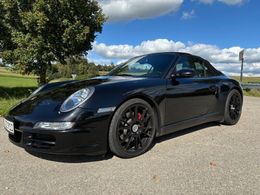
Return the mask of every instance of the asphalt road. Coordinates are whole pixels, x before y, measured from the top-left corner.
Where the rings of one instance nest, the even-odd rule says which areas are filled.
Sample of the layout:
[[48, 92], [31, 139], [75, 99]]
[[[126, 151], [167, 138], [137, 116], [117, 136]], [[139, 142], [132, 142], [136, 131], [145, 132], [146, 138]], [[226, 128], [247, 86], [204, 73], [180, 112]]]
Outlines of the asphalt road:
[[156, 140], [156, 145], [147, 153], [139, 157], [132, 159], [120, 159], [114, 156], [108, 156], [107, 158], [97, 157], [74, 157], [43, 155], [32, 155], [13, 145], [7, 140], [7, 134], [3, 129], [2, 118], [0, 122], [0, 194], [97, 194], [215, 194], [260, 194], [260, 98], [245, 97], [242, 117], [239, 123], [235, 126], [226, 126], [214, 124], [209, 124], [186, 130], [163, 137]]

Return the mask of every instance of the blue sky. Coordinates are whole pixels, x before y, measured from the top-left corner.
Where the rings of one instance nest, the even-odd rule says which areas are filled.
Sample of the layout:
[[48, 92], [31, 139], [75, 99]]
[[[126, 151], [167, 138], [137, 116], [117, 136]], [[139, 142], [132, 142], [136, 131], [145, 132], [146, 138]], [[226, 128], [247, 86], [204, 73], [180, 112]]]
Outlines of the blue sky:
[[[256, 47], [260, 45], [260, 1], [255, 0], [240, 6], [228, 6], [222, 3], [217, 2], [210, 5], [187, 1], [186, 0], [180, 10], [176, 13], [171, 13], [157, 18], [141, 20], [115, 22], [107, 23], [104, 27], [103, 33], [97, 37], [97, 41], [109, 44], [138, 44], [144, 40], [150, 39], [166, 38], [186, 42], [190, 41], [202, 43], [216, 44], [221, 47], [230, 47], [236, 45], [243, 47]], [[194, 10], [195, 14], [192, 18], [182, 19], [182, 12], [190, 12]]]
[[98, 0], [105, 13], [109, 18], [108, 22], [104, 26], [102, 34], [99, 34], [93, 48], [89, 55], [89, 59], [96, 62], [103, 63], [120, 62], [130, 57], [141, 54], [160, 51], [183, 51], [196, 54], [206, 58], [220, 69], [231, 74], [239, 74], [239, 69], [238, 52], [245, 48], [247, 57], [246, 62], [248, 65], [245, 70], [247, 75], [260, 75], [260, 1], [254, 0], [140, 0]]

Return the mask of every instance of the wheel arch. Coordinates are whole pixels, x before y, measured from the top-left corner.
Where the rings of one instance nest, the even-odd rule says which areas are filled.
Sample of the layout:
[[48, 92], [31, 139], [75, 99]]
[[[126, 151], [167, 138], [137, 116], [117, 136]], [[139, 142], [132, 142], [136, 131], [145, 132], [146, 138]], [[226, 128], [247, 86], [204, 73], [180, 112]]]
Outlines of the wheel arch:
[[236, 91], [237, 89], [240, 94], [242, 98], [242, 104], [243, 102], [243, 92], [241, 88], [242, 87], [236, 86], [238, 85], [234, 85], [231, 87], [230, 88], [228, 91], [226, 96], [225, 97], [224, 105], [223, 114], [224, 115], [226, 107], [228, 95], [232, 92], [231, 91], [235, 89]]
[[235, 87], [231, 88], [230, 92], [231, 91], [234, 89], [238, 90], [242, 98], [243, 101], [243, 92], [241, 88], [242, 87], [234, 86]]
[[147, 102], [153, 109], [156, 115], [157, 121], [156, 137], [157, 136], [161, 135], [160, 134], [160, 129], [162, 121], [162, 116], [161, 116], [159, 107], [157, 103], [150, 97], [146, 95], [142, 94], [137, 94], [129, 96], [128, 97], [124, 99], [119, 103], [114, 111], [113, 115], [111, 116], [110, 123], [110, 125], [115, 113], [121, 105], [128, 101], [132, 99], [141, 99]]
[[229, 81], [230, 90], [229, 88], [228, 94], [234, 89], [238, 90], [242, 98], [243, 101], [243, 90], [239, 82], [233, 79], [229, 79], [228, 81]]
[[231, 96], [229, 95], [233, 92], [232, 91], [236, 90], [241, 96], [241, 102], [242, 100], [241, 105], [240, 112], [242, 112], [243, 100], [243, 92], [241, 87], [237, 86], [232, 86], [229, 91], [226, 99], [224, 111], [224, 116], [222, 122], [223, 124], [230, 125], [235, 125], [238, 121], [240, 119], [241, 113], [240, 115], [235, 123], [231, 122], [233, 121], [230, 122], [229, 116], [227, 119], [227, 116], [226, 116], [228, 112], [227, 113], [228, 108], [228, 104], [230, 100]]

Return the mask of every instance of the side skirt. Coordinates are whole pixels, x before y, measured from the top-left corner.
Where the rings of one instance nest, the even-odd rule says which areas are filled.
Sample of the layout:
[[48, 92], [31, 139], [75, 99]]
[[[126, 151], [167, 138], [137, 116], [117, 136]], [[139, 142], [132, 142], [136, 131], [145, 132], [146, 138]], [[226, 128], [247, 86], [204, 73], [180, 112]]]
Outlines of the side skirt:
[[220, 121], [224, 118], [218, 113], [210, 113], [212, 114], [207, 114], [202, 116], [190, 119], [183, 121], [168, 125], [164, 126], [160, 128], [160, 132], [158, 136], [157, 137], [165, 135], [171, 133], [188, 128], [202, 124], [215, 121]]

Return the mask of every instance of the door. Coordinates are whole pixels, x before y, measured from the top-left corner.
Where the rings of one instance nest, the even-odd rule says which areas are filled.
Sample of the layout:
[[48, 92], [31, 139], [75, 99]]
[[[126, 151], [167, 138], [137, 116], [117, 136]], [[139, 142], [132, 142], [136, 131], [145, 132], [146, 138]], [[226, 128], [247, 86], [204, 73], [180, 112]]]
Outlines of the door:
[[209, 76], [207, 76], [208, 68], [204, 66], [204, 62], [202, 59], [188, 55], [181, 55], [177, 61], [175, 67], [173, 71], [173, 75], [183, 70], [191, 70], [194, 74], [188, 77], [174, 77], [167, 80], [166, 100], [165, 119], [165, 124], [168, 125], [199, 117], [208, 113], [212, 104], [217, 101], [216, 96], [218, 89], [214, 80]]

